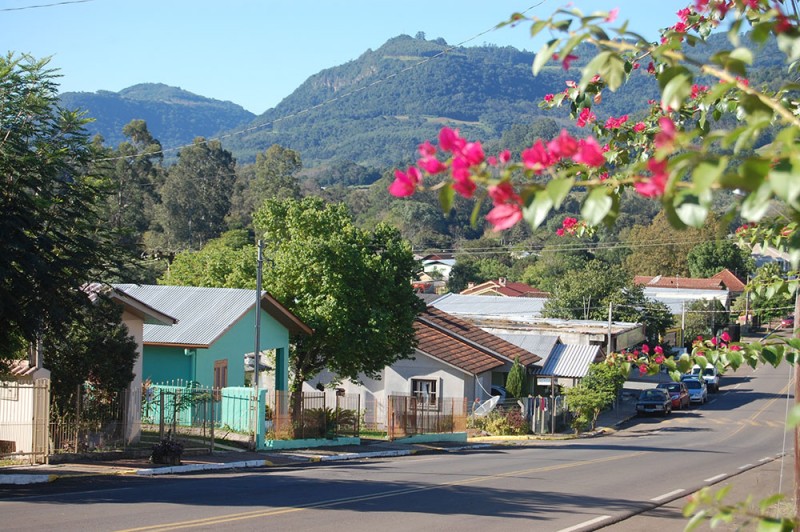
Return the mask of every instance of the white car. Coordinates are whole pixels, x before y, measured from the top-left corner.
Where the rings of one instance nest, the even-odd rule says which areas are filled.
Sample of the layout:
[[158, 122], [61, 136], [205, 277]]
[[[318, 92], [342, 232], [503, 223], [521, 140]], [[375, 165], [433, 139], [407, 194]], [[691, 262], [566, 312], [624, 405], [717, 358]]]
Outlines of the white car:
[[710, 392], [714, 393], [719, 390], [720, 376], [714, 364], [708, 363], [705, 369], [701, 371], [701, 367], [695, 363], [689, 375], [696, 378], [704, 380]]

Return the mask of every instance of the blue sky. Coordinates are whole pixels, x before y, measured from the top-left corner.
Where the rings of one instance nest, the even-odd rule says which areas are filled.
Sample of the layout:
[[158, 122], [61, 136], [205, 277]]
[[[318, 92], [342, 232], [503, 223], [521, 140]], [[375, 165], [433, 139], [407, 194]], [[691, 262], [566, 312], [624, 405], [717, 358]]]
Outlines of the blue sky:
[[[406, 0], [391, 2], [380, 0], [141, 0], [66, 0], [76, 2], [21, 10], [13, 8], [59, 3], [65, 0], [0, 0], [0, 52], [32, 53], [37, 58], [52, 56], [51, 66], [60, 70], [61, 91], [117, 91], [141, 82], [166, 83], [206, 97], [231, 101], [259, 115], [278, 104], [305, 80], [317, 72], [357, 58], [368, 49], [377, 49], [387, 40], [400, 34], [415, 35], [422, 30], [428, 39], [444, 38], [451, 45], [475, 46], [490, 43], [535, 51], [543, 42], [530, 39], [528, 24], [486, 32], [515, 12], [528, 11], [528, 15], [548, 16], [567, 2], [548, 0]], [[677, 0], [575, 0], [573, 4], [585, 12], [620, 8], [619, 20], [631, 20], [630, 29], [655, 39], [658, 28], [674, 24], [676, 11], [690, 2]]]

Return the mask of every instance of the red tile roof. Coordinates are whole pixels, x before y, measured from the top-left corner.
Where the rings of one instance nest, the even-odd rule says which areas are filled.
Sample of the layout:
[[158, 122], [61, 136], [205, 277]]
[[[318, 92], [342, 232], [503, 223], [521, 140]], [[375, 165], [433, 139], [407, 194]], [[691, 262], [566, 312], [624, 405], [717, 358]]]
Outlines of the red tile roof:
[[722, 270], [713, 276], [712, 279], [720, 279], [731, 292], [744, 292], [746, 286], [741, 279], [728, 269], [727, 268]]
[[684, 289], [717, 290], [723, 290], [727, 287], [721, 279], [705, 279], [680, 277], [650, 276], [634, 276], [634, 284], [650, 287]]
[[414, 326], [417, 332], [418, 349], [426, 353], [471, 373], [476, 374], [501, 366], [509, 360], [520, 359], [520, 364], [527, 365], [540, 361], [541, 357], [506, 341], [454, 316], [429, 306], [417, 319]]

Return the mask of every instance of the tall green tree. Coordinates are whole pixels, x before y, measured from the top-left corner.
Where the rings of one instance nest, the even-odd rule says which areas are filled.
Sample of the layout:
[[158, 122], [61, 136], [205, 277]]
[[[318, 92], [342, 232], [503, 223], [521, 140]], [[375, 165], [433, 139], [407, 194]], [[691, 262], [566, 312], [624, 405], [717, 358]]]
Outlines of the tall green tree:
[[414, 259], [410, 247], [395, 229], [380, 225], [369, 231], [356, 228], [345, 206], [326, 204], [317, 197], [300, 200], [267, 200], [253, 218], [257, 233], [265, 243], [265, 255], [271, 262], [270, 274], [265, 277], [265, 288], [314, 330], [314, 335], [293, 337], [291, 358], [292, 390], [297, 401], [303, 383], [324, 369], [328, 369], [341, 377], [357, 381], [363, 376], [376, 377], [383, 368], [399, 359], [411, 357], [415, 344], [414, 319], [425, 306], [414, 293], [410, 282], [420, 266]]
[[704, 278], [711, 277], [726, 268], [741, 278], [744, 279], [753, 272], [755, 264], [749, 253], [730, 240], [725, 239], [709, 241], [699, 244], [690, 250], [687, 256], [687, 263], [691, 277]]
[[106, 196], [102, 180], [86, 173], [94, 152], [83, 127], [87, 121], [80, 113], [60, 108], [54, 70], [49, 69], [47, 60], [37, 60], [25, 55], [17, 57], [10, 55], [0, 58], [0, 177], [0, 234], [3, 240], [3, 251], [0, 255], [0, 361], [7, 359], [25, 342], [33, 342], [39, 334], [63, 335], [76, 306], [86, 303], [87, 296], [78, 289], [88, 281], [103, 281], [126, 258], [125, 251], [115, 248], [116, 237], [101, 219], [101, 204]]
[[233, 230], [225, 233], [218, 238], [210, 241], [199, 251], [186, 250], [177, 254], [172, 262], [168, 271], [158, 280], [159, 284], [187, 286], [237, 288], [256, 288], [256, 248], [250, 241], [246, 230]]
[[525, 368], [521, 364], [518, 356], [514, 361], [506, 382], [506, 388], [512, 397], [524, 397], [527, 393], [527, 380]]
[[161, 192], [161, 201], [159, 217], [161, 245], [166, 249], [177, 251], [185, 249], [199, 249], [208, 241], [219, 236], [226, 229], [225, 218], [229, 211], [235, 175], [235, 161], [231, 153], [223, 149], [219, 141], [197, 138], [192, 145], [180, 150], [178, 162], [170, 168]]
[[232, 198], [230, 219], [243, 227], [250, 227], [252, 213], [256, 211], [265, 200], [271, 198], [283, 198], [300, 199], [302, 195], [297, 175], [301, 171], [303, 166], [300, 154], [293, 150], [274, 144], [262, 153], [257, 153], [255, 163], [244, 168], [238, 172]]

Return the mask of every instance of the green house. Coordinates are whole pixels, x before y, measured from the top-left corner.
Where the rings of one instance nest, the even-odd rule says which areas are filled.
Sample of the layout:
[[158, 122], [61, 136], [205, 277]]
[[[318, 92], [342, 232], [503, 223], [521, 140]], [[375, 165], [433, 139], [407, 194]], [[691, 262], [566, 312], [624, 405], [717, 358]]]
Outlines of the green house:
[[311, 329], [267, 293], [262, 292], [257, 309], [255, 290], [177, 286], [120, 284], [114, 286], [147, 305], [177, 319], [177, 323], [171, 326], [144, 325], [142, 380], [154, 383], [195, 382], [202, 386], [220, 388], [245, 385], [246, 378], [253, 379], [253, 358], [255, 347], [256, 311], [260, 317], [260, 342], [261, 364], [268, 364], [275, 369], [274, 390], [288, 390], [288, 361], [289, 339], [292, 334], [311, 334]]

